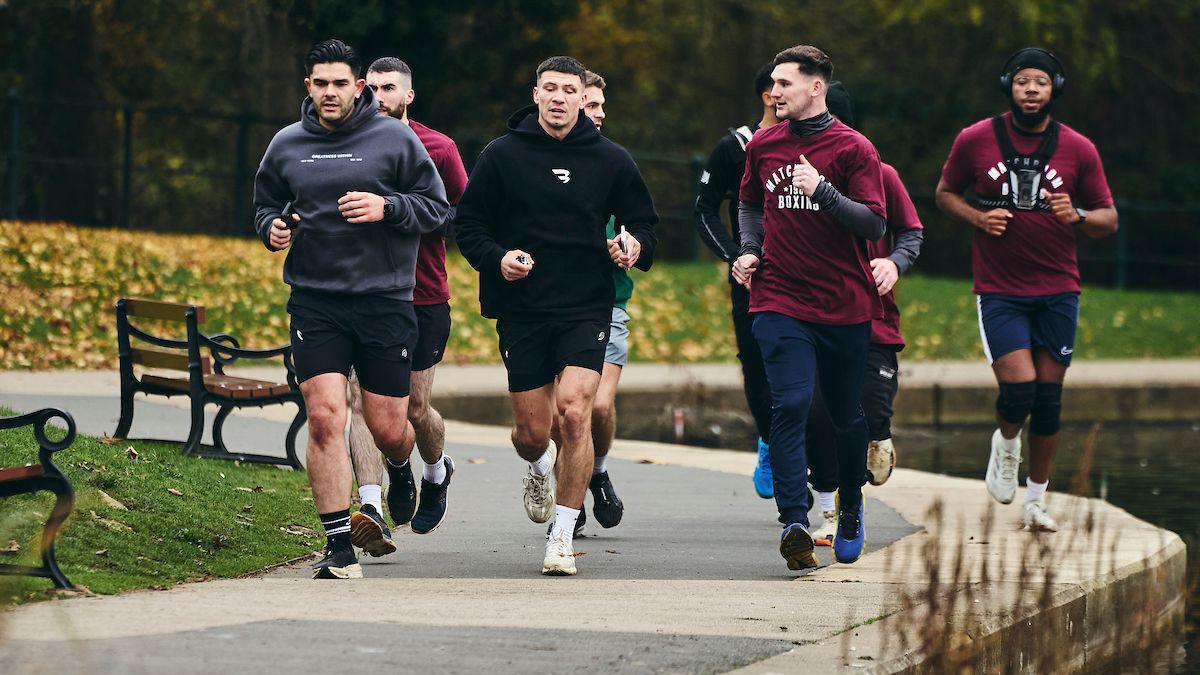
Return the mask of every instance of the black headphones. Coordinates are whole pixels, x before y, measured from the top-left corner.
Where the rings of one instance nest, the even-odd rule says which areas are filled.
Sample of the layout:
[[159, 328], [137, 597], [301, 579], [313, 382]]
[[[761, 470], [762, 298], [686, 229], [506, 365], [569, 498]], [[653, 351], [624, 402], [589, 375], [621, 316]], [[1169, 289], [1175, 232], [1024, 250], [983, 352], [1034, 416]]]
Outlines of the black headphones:
[[1049, 58], [1057, 68], [1057, 72], [1051, 74], [1052, 84], [1052, 99], [1059, 97], [1063, 91], [1066, 80], [1062, 64], [1056, 56], [1047, 50], [1036, 47], [1027, 47], [1014, 52], [1006, 61], [999, 79], [1000, 88], [1003, 95], [1007, 97], [1012, 97], [1012, 84], [1016, 72], [1013, 67], [1014, 62], [1022, 55], [1030, 51], [1039, 52]]

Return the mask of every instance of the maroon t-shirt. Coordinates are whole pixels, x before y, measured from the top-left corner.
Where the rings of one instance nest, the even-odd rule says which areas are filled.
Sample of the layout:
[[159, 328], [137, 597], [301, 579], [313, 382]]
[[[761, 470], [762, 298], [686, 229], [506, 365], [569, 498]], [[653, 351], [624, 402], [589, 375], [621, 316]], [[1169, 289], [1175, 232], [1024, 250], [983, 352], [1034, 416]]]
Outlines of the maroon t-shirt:
[[865, 137], [837, 120], [827, 130], [805, 138], [792, 133], [787, 122], [757, 132], [746, 148], [746, 166], [740, 189], [739, 201], [763, 207], [763, 259], [751, 283], [750, 312], [774, 312], [809, 322], [833, 325], [850, 325], [865, 322], [882, 315], [882, 305], [872, 279], [865, 243], [792, 186], [792, 171], [801, 153], [839, 193], [886, 218], [882, 170], [877, 151]]
[[[973, 259], [974, 292], [1024, 296], [1047, 295], [1081, 291], [1076, 251], [1076, 225], [1063, 223], [1049, 211], [1019, 210], [1009, 207], [1013, 214], [1003, 235], [994, 238], [978, 228], [974, 234]], [[1060, 124], [1057, 148], [1045, 167], [1041, 186], [1052, 192], [1070, 194], [1076, 206], [1086, 210], [1111, 207], [1113, 202], [1098, 152], [1090, 140], [1064, 124]], [[964, 129], [955, 140], [942, 172], [943, 179], [951, 191], [961, 193], [969, 188], [982, 198], [1008, 198], [1008, 172], [989, 117]], [[1005, 127], [1016, 151], [1023, 154], [1034, 153], [1042, 137], [1020, 131], [1013, 126], [1010, 113], [1004, 113]]]
[[[887, 214], [887, 233], [878, 242], [867, 242], [869, 258], [886, 258], [891, 254], [893, 238], [901, 232], [916, 229], [924, 229], [914, 205], [895, 168], [884, 162], [882, 165]], [[875, 319], [872, 323], [871, 343], [903, 348], [905, 343], [900, 329], [900, 315], [893, 290], [880, 297], [883, 306], [884, 314], [883, 319]]]
[[[438, 232], [422, 234], [417, 256], [413, 297], [413, 305], [434, 305], [449, 301], [450, 294], [445, 263], [446, 254], [445, 237]], [[451, 138], [411, 119], [409, 124], [427, 150], [445, 186], [446, 195], [451, 206], [457, 205], [463, 193], [467, 180], [467, 175], [456, 145]]]

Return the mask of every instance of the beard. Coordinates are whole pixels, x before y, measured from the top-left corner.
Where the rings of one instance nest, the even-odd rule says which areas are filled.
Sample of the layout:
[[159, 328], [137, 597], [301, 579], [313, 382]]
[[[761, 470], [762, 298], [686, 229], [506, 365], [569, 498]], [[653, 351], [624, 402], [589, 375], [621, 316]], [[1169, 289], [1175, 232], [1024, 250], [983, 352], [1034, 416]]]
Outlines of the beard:
[[396, 108], [389, 110], [387, 114], [392, 117], [399, 119], [403, 119], [405, 115], [407, 107], [405, 103], [400, 102]]
[[1044, 122], [1051, 112], [1052, 102], [1048, 102], [1041, 107], [1038, 111], [1031, 113], [1025, 113], [1015, 100], [1010, 103], [1011, 110], [1015, 121], [1022, 126], [1027, 127], [1036, 127]]

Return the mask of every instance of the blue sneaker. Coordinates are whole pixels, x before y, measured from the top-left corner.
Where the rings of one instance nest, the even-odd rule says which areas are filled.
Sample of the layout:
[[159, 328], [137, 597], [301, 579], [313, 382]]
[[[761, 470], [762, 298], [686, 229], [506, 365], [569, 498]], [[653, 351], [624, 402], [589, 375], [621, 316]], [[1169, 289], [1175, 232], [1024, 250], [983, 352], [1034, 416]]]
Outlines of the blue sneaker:
[[446, 471], [445, 479], [439, 484], [435, 484], [423, 478], [421, 484], [420, 503], [411, 520], [410, 527], [412, 532], [416, 534], [427, 534], [436, 530], [445, 517], [447, 509], [447, 490], [455, 470], [454, 461], [447, 455], [443, 454], [443, 461]]
[[835, 557], [838, 562], [848, 564], [857, 561], [861, 556], [865, 547], [865, 530], [863, 521], [864, 511], [863, 503], [861, 501], [857, 510], [850, 510], [842, 509], [839, 503], [839, 508], [837, 534], [834, 538], [833, 545]]
[[770, 462], [769, 451], [769, 446], [760, 438], [758, 441], [758, 462], [754, 471], [753, 478], [754, 485], [757, 495], [764, 499], [768, 499], [772, 498], [774, 493], [773, 480], [773, 474]]
[[788, 569], [797, 570], [819, 567], [819, 562], [814, 552], [814, 541], [804, 525], [799, 523], [793, 523], [784, 528], [781, 536], [780, 547], [780, 554], [786, 560]]

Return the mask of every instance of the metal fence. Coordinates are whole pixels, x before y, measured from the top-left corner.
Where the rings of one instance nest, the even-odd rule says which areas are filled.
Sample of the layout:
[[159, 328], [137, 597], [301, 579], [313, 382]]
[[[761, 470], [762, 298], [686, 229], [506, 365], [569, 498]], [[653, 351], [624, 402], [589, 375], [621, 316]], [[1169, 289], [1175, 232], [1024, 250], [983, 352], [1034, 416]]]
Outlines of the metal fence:
[[[257, 163], [274, 133], [294, 120], [150, 106], [115, 105], [70, 99], [30, 98], [11, 90], [0, 102], [0, 192], [0, 214], [11, 219], [66, 221], [85, 225], [250, 236], [253, 219], [253, 176]], [[1160, 204], [1118, 200], [1122, 226], [1113, 239], [1094, 241], [1080, 236], [1080, 267], [1086, 281], [1123, 288], [1131, 286], [1200, 290], [1200, 204]], [[692, 261], [709, 255], [694, 233], [692, 210], [707, 148], [699, 148], [694, 156], [634, 152], [660, 210], [660, 258]], [[919, 267], [924, 273], [969, 276], [970, 229], [944, 218], [933, 204], [932, 194], [918, 190], [912, 194], [926, 225], [926, 245]], [[469, 170], [488, 139], [468, 136], [456, 139]]]

